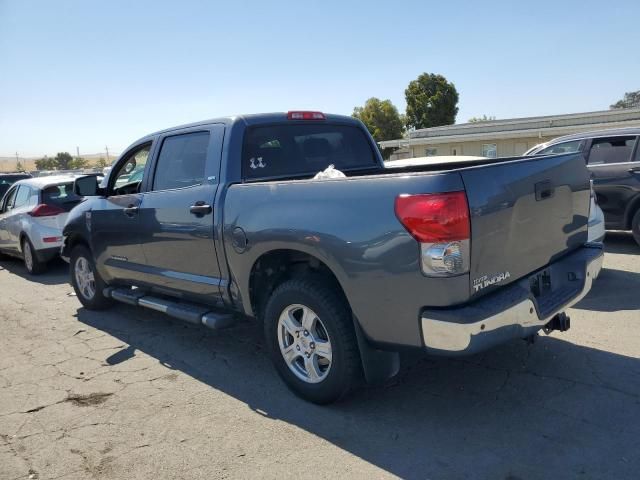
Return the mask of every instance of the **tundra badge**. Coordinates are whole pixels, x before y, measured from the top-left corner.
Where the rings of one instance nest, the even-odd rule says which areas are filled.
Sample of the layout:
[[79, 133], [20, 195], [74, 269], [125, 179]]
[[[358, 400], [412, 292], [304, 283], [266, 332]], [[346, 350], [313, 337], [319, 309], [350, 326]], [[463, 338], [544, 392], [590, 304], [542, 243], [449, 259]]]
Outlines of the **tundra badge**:
[[474, 293], [476, 293], [483, 289], [487, 287], [501, 282], [511, 277], [509, 271], [505, 271], [491, 276], [485, 275], [481, 277], [474, 279], [473, 282]]

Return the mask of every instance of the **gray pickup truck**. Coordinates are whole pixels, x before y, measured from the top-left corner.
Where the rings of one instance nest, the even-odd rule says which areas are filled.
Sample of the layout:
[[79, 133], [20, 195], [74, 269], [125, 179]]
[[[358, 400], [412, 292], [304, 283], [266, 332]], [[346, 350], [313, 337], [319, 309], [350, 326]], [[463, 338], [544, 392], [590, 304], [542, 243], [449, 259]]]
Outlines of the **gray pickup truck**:
[[[92, 176], [77, 178], [74, 189], [87, 199], [71, 211], [64, 232], [63, 257], [69, 259], [71, 281], [81, 303], [88, 309], [107, 308], [114, 300], [158, 310], [181, 320], [217, 328], [229, 326], [243, 316], [258, 318], [264, 327], [266, 344], [278, 373], [291, 389], [306, 400], [324, 404], [340, 398], [362, 379], [379, 382], [397, 373], [401, 349], [413, 348], [440, 355], [470, 355], [514, 338], [529, 338], [541, 330], [567, 330], [570, 321], [563, 311], [587, 294], [602, 265], [602, 247], [586, 241], [590, 199], [589, 174], [581, 154], [410, 165], [386, 169], [377, 147], [362, 123], [350, 117], [298, 111], [222, 118], [169, 129], [146, 136], [129, 147], [100, 186]], [[313, 178], [330, 165], [343, 172], [345, 178]]]

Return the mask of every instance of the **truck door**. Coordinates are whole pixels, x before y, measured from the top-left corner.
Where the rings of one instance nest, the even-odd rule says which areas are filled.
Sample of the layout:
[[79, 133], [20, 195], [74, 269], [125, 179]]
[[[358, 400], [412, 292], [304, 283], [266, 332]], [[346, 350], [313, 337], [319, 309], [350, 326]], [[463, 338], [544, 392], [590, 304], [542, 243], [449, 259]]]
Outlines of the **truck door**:
[[220, 297], [220, 270], [214, 242], [214, 204], [218, 184], [224, 125], [204, 126], [169, 133], [159, 139], [159, 150], [153, 169], [153, 176], [142, 199], [140, 207], [141, 227], [141, 244], [146, 260], [148, 282], [161, 290], [165, 289], [170, 293], [203, 302], [214, 304]]
[[108, 194], [99, 207], [87, 213], [87, 224], [90, 228], [92, 248], [99, 269], [104, 269], [100, 272], [106, 279], [139, 283], [144, 277], [144, 257], [140, 244], [140, 222], [139, 209], [141, 198], [140, 187], [152, 146], [151, 141], [130, 149], [114, 166], [109, 179], [107, 189]]

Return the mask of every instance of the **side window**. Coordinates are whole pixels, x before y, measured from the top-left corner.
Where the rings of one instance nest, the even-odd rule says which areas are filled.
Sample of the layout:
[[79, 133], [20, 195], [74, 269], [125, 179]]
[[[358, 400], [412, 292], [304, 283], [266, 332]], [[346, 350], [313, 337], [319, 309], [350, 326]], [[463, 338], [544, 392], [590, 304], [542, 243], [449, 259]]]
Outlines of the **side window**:
[[18, 190], [17, 194], [15, 198], [14, 207], [12, 208], [19, 208], [27, 205], [30, 197], [31, 191], [29, 187], [21, 185]]
[[5, 200], [2, 206], [2, 212], [5, 212], [12, 209], [17, 191], [17, 187], [14, 188], [8, 192], [4, 199]]
[[593, 165], [615, 163], [622, 163], [630, 161], [633, 150], [636, 140], [636, 136], [618, 136], [616, 137], [611, 137], [597, 138], [593, 139], [590, 150], [588, 164]]
[[151, 146], [151, 144], [146, 145], [130, 154], [124, 162], [119, 165], [114, 177], [109, 179], [113, 189], [118, 189], [122, 187], [130, 185], [137, 188], [141, 182], [143, 177], [145, 166], [147, 162]]
[[34, 206], [38, 205], [39, 201], [39, 191], [36, 189], [31, 189], [31, 193], [29, 198], [28, 205], [33, 206]]
[[153, 185], [153, 190], [165, 190], [188, 187], [204, 183], [207, 152], [210, 136], [209, 132], [197, 132], [166, 137], [162, 144], [157, 163]]
[[581, 151], [583, 147], [584, 141], [582, 140], [574, 140], [553, 145], [549, 146], [538, 152], [534, 155], [543, 155], [560, 154], [573, 153]]

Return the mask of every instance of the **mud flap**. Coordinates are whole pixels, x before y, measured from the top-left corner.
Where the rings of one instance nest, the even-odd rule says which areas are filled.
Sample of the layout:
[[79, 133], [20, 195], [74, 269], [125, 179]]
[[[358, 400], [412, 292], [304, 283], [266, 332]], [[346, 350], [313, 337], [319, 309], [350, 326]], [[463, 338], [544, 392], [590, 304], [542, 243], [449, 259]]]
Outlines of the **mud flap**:
[[358, 320], [354, 315], [353, 321], [362, 363], [365, 379], [368, 384], [380, 384], [398, 373], [400, 366], [400, 357], [398, 352], [380, 350], [373, 348], [367, 340], [361, 328]]

